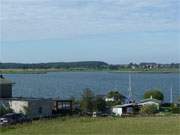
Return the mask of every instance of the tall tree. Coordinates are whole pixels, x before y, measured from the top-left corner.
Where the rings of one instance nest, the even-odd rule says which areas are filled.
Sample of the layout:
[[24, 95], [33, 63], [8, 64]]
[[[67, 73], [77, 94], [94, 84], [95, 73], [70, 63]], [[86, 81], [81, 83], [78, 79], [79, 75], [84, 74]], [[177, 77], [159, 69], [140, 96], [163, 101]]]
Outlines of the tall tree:
[[151, 89], [153, 90], [149, 90], [144, 93], [144, 99], [151, 98], [151, 97], [155, 99], [163, 101], [162, 100], [164, 99], [164, 95], [163, 94], [160, 90], [156, 89]]
[[94, 106], [94, 99], [95, 97], [93, 92], [91, 92], [93, 91], [88, 88], [84, 90], [82, 95], [81, 98], [80, 107], [81, 105], [81, 110], [85, 112], [92, 112], [93, 111], [95, 107]]

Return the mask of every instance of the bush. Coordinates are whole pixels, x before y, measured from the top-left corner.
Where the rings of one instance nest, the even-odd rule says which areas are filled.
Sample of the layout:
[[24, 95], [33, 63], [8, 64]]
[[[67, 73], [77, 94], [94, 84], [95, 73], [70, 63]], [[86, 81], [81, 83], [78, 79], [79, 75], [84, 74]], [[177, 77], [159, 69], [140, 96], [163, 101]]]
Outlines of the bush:
[[179, 114], [180, 114], [180, 107], [176, 106], [177, 105], [172, 105], [172, 109], [171, 107], [172, 111], [172, 113]]
[[155, 105], [146, 105], [142, 106], [142, 107], [140, 111], [141, 114], [144, 114], [149, 115], [154, 114], [158, 112], [157, 106]]
[[117, 91], [110, 91], [109, 93], [108, 91], [107, 97], [110, 98], [114, 98], [114, 101], [108, 101], [107, 104], [108, 106], [112, 106], [116, 105], [121, 104], [124, 102], [125, 102], [126, 97]]
[[2, 115], [13, 112], [12, 109], [3, 107], [4, 106], [0, 106], [0, 116], [4, 116]]
[[164, 98], [164, 96], [162, 92], [158, 90], [149, 90], [147, 91], [146, 91], [144, 95], [144, 99], [149, 98], [151, 97], [155, 99], [160, 100], [162, 101]]
[[103, 98], [97, 97], [95, 101], [95, 107], [96, 111], [102, 112], [106, 111], [106, 102]]

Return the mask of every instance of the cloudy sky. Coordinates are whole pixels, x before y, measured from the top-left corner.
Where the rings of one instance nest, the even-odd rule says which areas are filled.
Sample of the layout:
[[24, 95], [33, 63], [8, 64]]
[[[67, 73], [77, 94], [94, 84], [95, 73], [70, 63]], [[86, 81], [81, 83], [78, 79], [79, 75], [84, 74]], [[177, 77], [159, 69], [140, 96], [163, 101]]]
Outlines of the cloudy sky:
[[1, 47], [1, 61], [6, 62], [28, 62], [73, 61], [98, 60], [104, 61], [110, 63], [116, 63], [143, 62], [141, 61], [166, 63], [173, 62], [180, 62], [180, 58], [178, 54], [180, 50], [180, 37], [179, 33], [180, 29], [180, 0], [0, 0], [0, 7], [1, 11], [0, 15]]

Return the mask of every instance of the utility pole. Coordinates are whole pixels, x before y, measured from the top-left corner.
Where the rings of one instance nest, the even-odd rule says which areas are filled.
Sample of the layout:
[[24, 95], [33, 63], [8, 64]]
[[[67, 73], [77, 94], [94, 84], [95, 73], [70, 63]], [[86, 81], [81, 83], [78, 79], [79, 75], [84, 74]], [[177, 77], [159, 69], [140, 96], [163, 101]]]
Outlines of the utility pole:
[[132, 84], [131, 79], [131, 72], [129, 72], [129, 83], [128, 94], [128, 98], [129, 102], [132, 101], [132, 91], [131, 82]]
[[170, 103], [173, 103], [173, 88], [171, 86], [170, 93]]

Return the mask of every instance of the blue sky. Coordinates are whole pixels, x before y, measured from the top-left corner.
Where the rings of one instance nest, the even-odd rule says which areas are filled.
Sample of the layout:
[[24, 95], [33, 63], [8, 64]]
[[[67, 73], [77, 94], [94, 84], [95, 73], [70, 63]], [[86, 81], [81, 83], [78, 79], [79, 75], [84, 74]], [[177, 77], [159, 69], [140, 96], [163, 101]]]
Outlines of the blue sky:
[[180, 4], [180, 0], [0, 0], [1, 4], [0, 24], [1, 28], [1, 57], [1, 61], [6, 62], [38, 62], [75, 61], [98, 60], [110, 63], [119, 63], [140, 62], [144, 61], [149, 62], [159, 62], [163, 63], [180, 62], [180, 39], [180, 13], [179, 8]]

